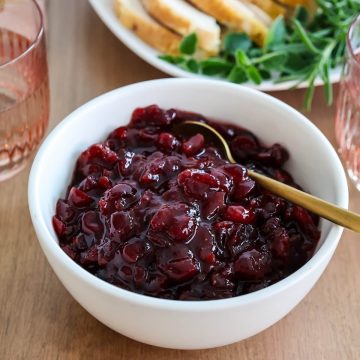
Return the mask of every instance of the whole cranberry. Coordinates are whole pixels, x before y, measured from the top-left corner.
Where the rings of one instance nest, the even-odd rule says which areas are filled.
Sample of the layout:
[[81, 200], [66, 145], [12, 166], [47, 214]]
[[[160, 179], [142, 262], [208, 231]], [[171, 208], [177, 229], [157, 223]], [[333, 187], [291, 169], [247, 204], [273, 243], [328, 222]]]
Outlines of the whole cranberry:
[[104, 230], [104, 227], [99, 215], [96, 211], [91, 210], [84, 213], [83, 214], [81, 220], [81, 228], [84, 233], [89, 235], [92, 234], [102, 234]]
[[212, 171], [207, 172], [203, 170], [195, 169], [186, 169], [178, 175], [178, 184], [183, 188], [185, 195], [201, 200], [202, 199], [206, 199], [212, 192], [227, 191], [231, 185], [226, 177], [222, 172], [218, 172]]
[[102, 214], [108, 216], [114, 212], [127, 209], [139, 199], [139, 194], [136, 188], [134, 183], [128, 182], [122, 182], [117, 184], [113, 187], [107, 190], [104, 194], [100, 199], [98, 203], [99, 204], [99, 208]]
[[276, 168], [278, 168], [282, 166], [289, 158], [289, 154], [285, 148], [278, 144], [274, 144], [273, 146], [266, 150], [264, 150], [260, 152], [256, 155], [256, 159], [264, 165], [268, 166], [272, 166]]
[[196, 230], [194, 237], [197, 240], [192, 242], [192, 246], [194, 253], [198, 255], [198, 258], [207, 264], [215, 264], [216, 260], [215, 249], [214, 235], [204, 226], [199, 226]]
[[96, 144], [91, 146], [85, 151], [81, 154], [77, 162], [76, 167], [76, 172], [84, 176], [88, 176], [92, 173], [97, 173], [101, 172], [103, 168], [108, 169], [112, 169], [118, 159], [117, 154], [104, 144]]
[[138, 108], [134, 110], [131, 121], [131, 125], [137, 128], [144, 128], [148, 126], [158, 126], [169, 125], [171, 121], [174, 117], [174, 113], [170, 111], [163, 110], [156, 105], [151, 105], [144, 108]]
[[192, 137], [182, 144], [182, 150], [185, 155], [190, 157], [198, 154], [204, 149], [205, 141], [204, 137], [202, 134], [198, 134]]
[[52, 221], [54, 229], [58, 237], [61, 238], [65, 233], [66, 227], [64, 223], [56, 216], [53, 216]]
[[113, 241], [109, 239], [104, 239], [103, 243], [97, 248], [99, 249], [98, 256], [98, 262], [101, 267], [108, 265], [114, 257], [119, 248], [120, 244], [117, 242]]
[[151, 249], [150, 244], [137, 238], [130, 240], [123, 248], [122, 252], [123, 258], [127, 261], [131, 263], [135, 263], [136, 262], [142, 257], [151, 251]]
[[201, 203], [201, 216], [205, 219], [210, 219], [217, 215], [222, 209], [225, 205], [225, 199], [226, 193], [221, 191], [222, 192], [210, 192], [207, 196]]
[[235, 138], [231, 141], [230, 145], [232, 152], [237, 159], [242, 160], [246, 159], [250, 156], [254, 155], [258, 150], [259, 152], [259, 145], [257, 140], [254, 135], [248, 132], [243, 132], [242, 134], [235, 136]]
[[93, 199], [84, 192], [76, 187], [72, 187], [70, 190], [68, 197], [68, 202], [72, 205], [78, 207], [84, 207], [89, 205], [92, 203]]
[[226, 244], [227, 248], [229, 251], [231, 257], [234, 258], [239, 254], [247, 250], [256, 245], [260, 235], [256, 228], [249, 224], [240, 224], [232, 234], [232, 236], [227, 239]]
[[134, 172], [134, 178], [138, 179], [139, 183], [143, 186], [154, 188], [160, 187], [163, 183], [167, 181], [175, 175], [181, 170], [181, 160], [180, 156], [175, 155], [171, 155], [167, 156], [163, 153], [158, 151], [153, 153], [149, 156], [145, 162], [138, 164], [137, 168]]
[[135, 226], [133, 216], [130, 212], [120, 211], [112, 213], [110, 220], [110, 224], [109, 235], [112, 240], [116, 242], [122, 243], [126, 241], [127, 239], [131, 237], [135, 229]]
[[250, 224], [251, 223], [255, 220], [255, 216], [254, 212], [250, 209], [246, 209], [244, 206], [238, 205], [229, 205], [231, 206], [227, 206], [224, 212], [224, 219], [232, 221], [236, 223]]
[[287, 231], [283, 228], [282, 227], [275, 229], [271, 234], [269, 238], [271, 246], [272, 251], [275, 256], [283, 258], [287, 258], [289, 256], [290, 246], [289, 236]]
[[161, 232], [162, 231], [166, 232], [172, 240], [183, 242], [189, 240], [194, 232], [196, 225], [196, 215], [195, 211], [185, 204], [179, 203], [181, 204], [172, 203], [174, 204], [166, 204], [162, 205], [152, 218], [150, 222], [150, 226], [153, 231]]
[[238, 165], [225, 165], [223, 168], [225, 172], [232, 176], [233, 182], [233, 191], [232, 196], [235, 201], [241, 201], [247, 196], [254, 190], [256, 185], [254, 181], [248, 176], [246, 168], [242, 166]]
[[169, 133], [165, 132], [164, 132], [160, 134], [157, 142], [159, 147], [161, 150], [172, 151], [177, 149], [180, 145], [180, 143], [175, 136]]
[[179, 244], [179, 245], [164, 249], [159, 253], [157, 261], [157, 265], [161, 271], [167, 275], [172, 281], [177, 282], [181, 282], [189, 280], [195, 276], [199, 271], [199, 267], [191, 251], [185, 246]]
[[72, 221], [76, 215], [76, 209], [74, 206], [70, 205], [68, 201], [59, 199], [57, 202], [56, 207], [56, 214], [57, 218], [63, 221], [68, 222]]
[[128, 134], [128, 131], [127, 127], [123, 126], [112, 131], [109, 135], [107, 139], [106, 144], [110, 149], [116, 151], [121, 147], [125, 146]]
[[271, 258], [271, 254], [268, 252], [264, 252], [253, 249], [252, 250], [246, 251], [239, 255], [239, 257], [235, 260], [234, 265], [234, 269], [237, 276], [249, 279], [261, 279], [270, 270]]
[[118, 159], [119, 157], [118, 164], [118, 170], [120, 174], [124, 176], [128, 176], [131, 172], [131, 167], [133, 163], [134, 158], [134, 156], [136, 161], [135, 153], [125, 149], [120, 149], [118, 153]]

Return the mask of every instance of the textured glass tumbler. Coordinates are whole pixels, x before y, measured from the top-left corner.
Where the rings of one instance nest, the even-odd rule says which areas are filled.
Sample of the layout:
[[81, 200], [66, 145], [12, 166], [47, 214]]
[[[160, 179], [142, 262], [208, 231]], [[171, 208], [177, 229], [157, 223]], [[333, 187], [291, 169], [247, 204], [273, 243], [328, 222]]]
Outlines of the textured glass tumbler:
[[350, 28], [347, 39], [346, 60], [341, 81], [339, 99], [338, 97], [335, 125], [336, 138], [338, 145], [338, 150], [345, 163], [346, 168], [350, 178], [354, 183], [358, 190], [360, 190], [360, 14], [355, 20]]
[[49, 97], [48, 74], [44, 34], [43, 17], [39, 6], [35, 0], [0, 0], [0, 181], [8, 178], [20, 171], [26, 164], [29, 158], [43, 137], [48, 124], [49, 112]]

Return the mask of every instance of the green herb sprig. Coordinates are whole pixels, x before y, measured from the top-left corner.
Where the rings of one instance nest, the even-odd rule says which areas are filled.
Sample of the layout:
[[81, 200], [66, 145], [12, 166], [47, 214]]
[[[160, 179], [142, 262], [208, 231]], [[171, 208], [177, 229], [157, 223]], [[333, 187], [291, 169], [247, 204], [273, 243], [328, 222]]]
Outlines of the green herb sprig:
[[316, 0], [318, 8], [314, 18], [310, 21], [307, 11], [300, 6], [296, 10], [293, 19], [287, 21], [282, 17], [278, 17], [273, 23], [263, 48], [256, 46], [245, 33], [238, 33], [230, 32], [223, 37], [221, 53], [216, 57], [211, 57], [204, 60], [198, 60], [196, 56], [197, 44], [197, 37], [194, 33], [185, 37], [180, 44], [180, 56], [161, 55], [160, 58], [191, 72], [226, 79], [234, 83], [244, 83], [250, 81], [259, 85], [263, 80], [272, 79], [276, 83], [295, 81], [295, 87], [306, 81], [308, 85], [304, 100], [304, 108], [310, 111], [314, 93], [316, 79], [320, 77], [324, 84], [324, 92], [326, 100], [329, 105], [333, 103], [333, 94], [329, 76], [330, 70], [342, 64], [344, 60], [344, 53], [346, 45], [346, 35], [349, 27], [356, 14], [360, 13], [360, 0]]

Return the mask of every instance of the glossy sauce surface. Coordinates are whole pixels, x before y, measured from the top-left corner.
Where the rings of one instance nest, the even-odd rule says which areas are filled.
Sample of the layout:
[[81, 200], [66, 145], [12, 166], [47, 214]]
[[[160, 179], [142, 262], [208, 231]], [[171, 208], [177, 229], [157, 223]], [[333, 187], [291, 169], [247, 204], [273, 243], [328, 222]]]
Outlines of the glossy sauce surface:
[[[193, 300], [219, 299], [241, 295], [266, 287], [282, 279], [298, 269], [312, 256], [320, 236], [317, 217], [305, 210], [261, 188], [247, 175], [246, 166], [293, 186], [297, 186], [289, 173], [281, 168], [290, 155], [279, 143], [267, 148], [260, 144], [255, 135], [244, 129], [207, 120], [200, 115], [172, 109], [165, 110], [152, 106], [136, 109], [128, 126], [115, 129], [104, 142], [92, 145], [79, 156], [66, 198], [58, 200], [53, 223], [62, 249], [81, 266], [96, 276], [119, 287], [146, 295], [170, 299]], [[186, 119], [205, 121], [217, 128], [228, 141], [238, 165], [229, 164], [214, 144], [206, 142], [201, 134], [190, 136], [173, 136], [172, 130], [173, 125]]]

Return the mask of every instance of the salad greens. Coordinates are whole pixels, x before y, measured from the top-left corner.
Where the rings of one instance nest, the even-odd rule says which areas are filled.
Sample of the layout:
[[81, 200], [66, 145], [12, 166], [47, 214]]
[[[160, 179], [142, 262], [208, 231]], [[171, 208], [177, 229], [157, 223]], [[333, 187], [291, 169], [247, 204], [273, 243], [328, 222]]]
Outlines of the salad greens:
[[343, 64], [347, 31], [355, 15], [360, 13], [360, 0], [316, 0], [318, 8], [314, 18], [310, 20], [306, 9], [298, 6], [292, 19], [286, 20], [280, 16], [273, 23], [262, 49], [251, 41], [247, 34], [230, 32], [225, 35], [219, 56], [198, 60], [195, 55], [197, 47], [197, 36], [193, 33], [183, 39], [180, 46], [181, 56], [161, 55], [160, 58], [191, 72], [223, 78], [235, 83], [243, 83], [249, 81], [259, 84], [264, 80], [271, 79], [276, 83], [288, 81], [295, 81], [295, 87], [306, 81], [308, 85], [304, 100], [305, 109], [310, 110], [314, 93], [315, 81], [319, 76], [323, 81], [325, 97], [328, 104], [332, 104], [333, 98], [332, 87], [329, 77], [330, 69]]

